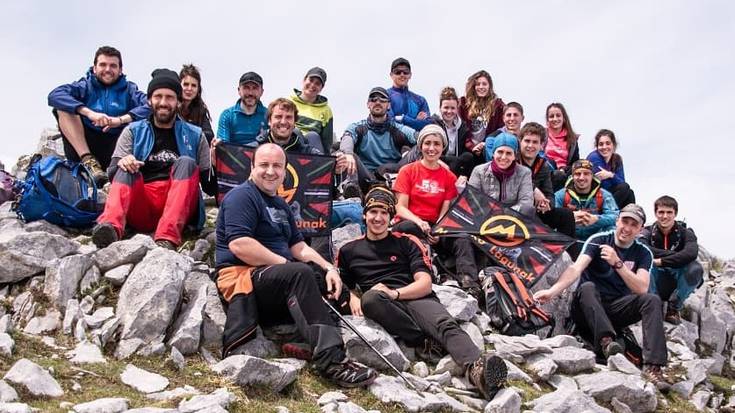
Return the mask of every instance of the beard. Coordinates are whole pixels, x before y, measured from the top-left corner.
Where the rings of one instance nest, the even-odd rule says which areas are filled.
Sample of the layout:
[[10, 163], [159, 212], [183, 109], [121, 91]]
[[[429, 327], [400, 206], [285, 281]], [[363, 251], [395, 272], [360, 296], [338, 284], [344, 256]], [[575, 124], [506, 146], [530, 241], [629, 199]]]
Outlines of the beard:
[[174, 119], [176, 112], [174, 108], [167, 108], [170, 109], [168, 113], [165, 113], [159, 110], [163, 107], [157, 106], [153, 108], [154, 110], [154, 118], [157, 123], [162, 124], [167, 124], [171, 123]]

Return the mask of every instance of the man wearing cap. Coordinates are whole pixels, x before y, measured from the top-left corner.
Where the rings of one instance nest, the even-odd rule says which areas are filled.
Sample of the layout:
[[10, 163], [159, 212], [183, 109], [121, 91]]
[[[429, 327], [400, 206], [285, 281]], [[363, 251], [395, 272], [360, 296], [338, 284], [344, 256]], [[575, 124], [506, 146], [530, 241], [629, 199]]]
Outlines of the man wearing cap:
[[84, 78], [72, 83], [59, 86], [48, 94], [48, 103], [57, 119], [60, 132], [63, 138], [65, 156], [70, 160], [84, 164], [91, 172], [98, 187], [102, 187], [109, 179], [105, 171], [111, 163], [111, 158], [118, 138], [125, 125], [149, 116], [150, 110], [144, 93], [140, 91], [135, 83], [128, 81], [122, 71], [122, 60], [120, 51], [111, 46], [102, 46], [96, 51], [93, 64]]
[[240, 77], [238, 89], [239, 98], [235, 105], [224, 110], [220, 116], [216, 138], [212, 142], [214, 146], [220, 141], [241, 145], [247, 144], [254, 141], [258, 135], [262, 134], [267, 128], [266, 109], [260, 100], [263, 93], [263, 78], [255, 72], [247, 72]]
[[564, 272], [553, 286], [535, 293], [534, 298], [542, 303], [547, 302], [573, 284], [581, 277], [580, 285], [574, 293], [571, 314], [580, 333], [589, 339], [597, 352], [607, 357], [624, 351], [622, 345], [616, 341], [616, 333], [625, 327], [642, 320], [644, 377], [650, 381], [661, 391], [666, 391], [671, 386], [665, 381], [661, 369], [667, 364], [667, 350], [664, 330], [661, 300], [657, 294], [649, 293], [650, 271], [653, 261], [651, 250], [637, 239], [645, 223], [646, 217], [642, 207], [636, 204], [629, 204], [621, 210], [613, 230], [597, 233], [587, 240], [578, 259]]
[[613, 228], [618, 211], [613, 195], [602, 187], [600, 181], [593, 175], [593, 165], [590, 161], [583, 159], [575, 162], [572, 166], [572, 175], [567, 181], [566, 186], [555, 193], [555, 208], [567, 208], [573, 211], [576, 225], [575, 232], [577, 239], [585, 241], [590, 235]]
[[296, 105], [299, 115], [296, 121], [296, 127], [303, 133], [306, 140], [323, 153], [328, 154], [332, 151], [333, 135], [333, 116], [332, 111], [328, 104], [327, 98], [320, 94], [326, 82], [327, 76], [325, 70], [319, 67], [314, 67], [307, 72], [303, 80], [302, 90], [294, 89], [290, 98]]
[[350, 191], [366, 193], [370, 182], [374, 180], [384, 172], [397, 172], [402, 154], [415, 145], [417, 132], [409, 127], [397, 123], [389, 117], [390, 99], [387, 91], [381, 87], [374, 87], [369, 93], [367, 105], [369, 112], [368, 118], [351, 124], [347, 127], [340, 141], [340, 151], [346, 155], [346, 171], [348, 175], [346, 186], [351, 187]]
[[229, 191], [222, 201], [216, 225], [216, 264], [218, 289], [228, 304], [223, 343], [223, 358], [236, 353], [239, 346], [255, 338], [257, 324], [264, 326], [294, 322], [300, 333], [309, 343], [312, 362], [321, 375], [342, 386], [348, 387], [363, 386], [373, 381], [377, 375], [374, 370], [358, 364], [347, 358], [338, 325], [328, 312], [321, 296], [336, 300], [342, 299], [346, 306], [346, 294], [342, 290], [342, 284], [338, 270], [306, 244], [296, 225], [294, 216], [288, 204], [276, 193], [284, 181], [286, 170], [286, 152], [279, 146], [268, 142], [255, 150], [249, 180]]
[[408, 90], [408, 83], [411, 78], [411, 67], [409, 62], [406, 58], [399, 57], [392, 62], [390, 75], [393, 85], [387, 91], [389, 95], [391, 103], [389, 114], [395, 121], [410, 127], [415, 130], [419, 131], [425, 126], [431, 123], [431, 113], [427, 102], [425, 98]]
[[[353, 316], [365, 316], [379, 323], [392, 335], [397, 336], [410, 346], [415, 347], [420, 358], [436, 363], [447, 350], [458, 365], [465, 369], [470, 382], [476, 386], [487, 399], [492, 399], [507, 375], [507, 369], [504, 362], [496, 356], [484, 355], [458, 323], [448, 312], [432, 291], [431, 264], [427, 251], [418, 239], [411, 235], [396, 233], [388, 230], [389, 223], [395, 214], [396, 201], [391, 191], [377, 186], [366, 195], [364, 213], [367, 230], [365, 237], [347, 243], [339, 251], [337, 262], [342, 278], [351, 291], [349, 305]], [[361, 298], [356, 294], [358, 286], [362, 294]]]
[[209, 178], [210, 160], [208, 143], [200, 127], [186, 122], [176, 116], [177, 106], [181, 102], [182, 88], [177, 73], [167, 69], [158, 69], [153, 72], [147, 91], [149, 103], [153, 111], [151, 118], [130, 123], [122, 132], [116, 146], [108, 173], [113, 178], [105, 206], [92, 233], [92, 240], [99, 248], [104, 247], [121, 238], [127, 225], [139, 232], [154, 232], [154, 239], [158, 245], [172, 250], [181, 243], [181, 236], [184, 226], [191, 221], [201, 228], [205, 218], [200, 186], [210, 195], [214, 195], [216, 187]]

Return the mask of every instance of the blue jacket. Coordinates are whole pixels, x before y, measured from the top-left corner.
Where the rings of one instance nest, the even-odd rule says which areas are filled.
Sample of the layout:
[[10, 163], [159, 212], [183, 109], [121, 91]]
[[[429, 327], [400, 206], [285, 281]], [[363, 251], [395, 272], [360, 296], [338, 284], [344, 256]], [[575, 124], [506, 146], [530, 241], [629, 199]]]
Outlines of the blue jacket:
[[[601, 181], [602, 187], [610, 192], [615, 186], [625, 182], [625, 177], [622, 159], [616, 170], [612, 171], [615, 175], [611, 178], [606, 179]], [[611, 168], [606, 162], [596, 149], [590, 153], [586, 158], [594, 165], [593, 173], [599, 172], [601, 167], [611, 172]]]
[[[419, 132], [425, 126], [432, 123], [429, 107], [425, 98], [408, 90], [408, 88], [399, 89], [391, 86], [387, 91], [390, 97], [391, 106], [389, 111], [389, 115], [394, 118], [399, 115], [403, 116], [401, 123]], [[416, 119], [418, 113], [423, 111], [428, 116], [422, 120]]]
[[619, 212], [617, 205], [611, 193], [601, 187], [600, 181], [593, 177], [592, 189], [589, 194], [581, 196], [575, 192], [573, 184], [573, 179], [569, 178], [565, 187], [555, 193], [555, 207], [560, 208], [565, 207], [574, 211], [581, 210], [589, 212], [599, 216], [598, 221], [592, 225], [588, 226], [583, 226], [577, 225], [575, 231], [576, 237], [580, 240], [585, 240], [595, 233], [613, 229]]
[[[412, 147], [416, 145], [417, 133], [409, 127], [389, 120], [385, 123], [373, 126], [370, 121], [366, 119], [350, 124], [345, 131], [340, 147], [343, 152], [349, 154], [355, 153], [370, 172], [374, 171], [383, 164], [400, 162], [402, 154], [401, 150], [403, 145]], [[349, 148], [345, 145], [350, 140]]]
[[225, 142], [241, 145], [245, 145], [256, 140], [255, 138], [267, 130], [267, 121], [266, 117], [267, 111], [266, 107], [259, 101], [256, 107], [256, 111], [252, 115], [248, 115], [243, 112], [240, 105], [242, 101], [238, 100], [233, 106], [224, 110], [220, 116], [218, 125], [217, 138]]
[[[199, 144], [202, 132], [202, 128], [184, 121], [177, 117], [174, 127], [177, 146], [180, 156], [186, 156], [198, 161]], [[141, 160], [147, 159], [153, 149], [155, 138], [151, 122], [147, 119], [131, 123], [129, 127], [133, 137], [133, 147], [132, 152], [136, 159]], [[198, 196], [198, 212], [197, 229], [202, 229], [206, 218], [203, 198], [200, 190]]]
[[[129, 114], [135, 121], [147, 118], [151, 112], [145, 93], [139, 90], [136, 84], [126, 80], [126, 75], [121, 75], [115, 83], [109, 86], [100, 83], [90, 67], [84, 78], [72, 83], [59, 86], [51, 91], [48, 96], [48, 105], [58, 110], [75, 114], [80, 107], [84, 106], [94, 111], [106, 114], [113, 117]], [[81, 116], [84, 125], [91, 129], [102, 131], [101, 127], [94, 126], [86, 116]], [[124, 127], [110, 128], [106, 133], [112, 136], [118, 136]]]

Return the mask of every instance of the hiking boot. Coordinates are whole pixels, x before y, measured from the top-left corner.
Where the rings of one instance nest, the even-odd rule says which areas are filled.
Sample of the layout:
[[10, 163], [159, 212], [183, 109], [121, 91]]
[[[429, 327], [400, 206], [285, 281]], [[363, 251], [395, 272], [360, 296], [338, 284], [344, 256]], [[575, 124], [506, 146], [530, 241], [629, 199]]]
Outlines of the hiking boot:
[[353, 182], [347, 182], [343, 184], [342, 191], [344, 199], [355, 198], [362, 200], [362, 193], [358, 184]]
[[671, 389], [671, 385], [667, 382], [663, 374], [661, 366], [657, 365], [652, 365], [648, 364], [644, 366], [643, 373], [643, 378], [647, 380], [653, 384], [660, 392], [665, 393]]
[[288, 357], [306, 361], [311, 361], [313, 356], [311, 348], [308, 344], [304, 343], [284, 343], [281, 348], [282, 352]]
[[99, 248], [104, 248], [114, 242], [118, 241], [119, 238], [116, 230], [112, 224], [108, 223], [100, 223], [95, 226], [92, 231], [92, 240], [95, 245]]
[[172, 242], [168, 240], [163, 239], [155, 240], [155, 244], [158, 246], [168, 250], [175, 251], [177, 250], [177, 246]]
[[475, 386], [486, 400], [491, 400], [503, 385], [507, 378], [508, 370], [504, 360], [499, 357], [494, 355], [484, 354], [467, 368], [466, 374], [467, 380]]
[[365, 366], [349, 359], [345, 358], [342, 362], [330, 364], [322, 373], [322, 376], [342, 387], [349, 388], [366, 386], [373, 382], [377, 377], [377, 372], [371, 368]]
[[95, 183], [98, 188], [102, 188], [108, 181], [108, 177], [106, 173], [96, 158], [92, 154], [88, 153], [81, 157], [80, 161], [90, 172]]
[[461, 279], [460, 285], [462, 289], [470, 295], [477, 299], [479, 304], [482, 300], [484, 303], [484, 295], [480, 285], [476, 279], [469, 275], [465, 274], [466, 275], [460, 275]]
[[447, 353], [441, 344], [435, 340], [431, 338], [426, 338], [424, 341], [423, 346], [419, 346], [415, 348], [415, 353], [417, 358], [423, 361], [433, 364], [437, 364]]
[[681, 322], [681, 317], [679, 311], [669, 306], [669, 307], [666, 312], [664, 319], [667, 322], [675, 325], [679, 325]]
[[618, 354], [623, 352], [623, 349], [621, 345], [611, 337], [603, 337], [600, 341], [600, 346], [602, 350], [604, 357], [608, 358], [613, 355]]

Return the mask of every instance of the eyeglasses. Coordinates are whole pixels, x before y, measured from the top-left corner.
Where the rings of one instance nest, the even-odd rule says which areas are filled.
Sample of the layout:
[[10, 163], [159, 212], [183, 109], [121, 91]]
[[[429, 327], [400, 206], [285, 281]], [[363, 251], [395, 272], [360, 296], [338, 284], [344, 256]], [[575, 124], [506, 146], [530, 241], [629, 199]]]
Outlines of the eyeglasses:
[[390, 101], [386, 98], [374, 96], [376, 97], [370, 97], [369, 100], [372, 103], [386, 103]]
[[410, 75], [411, 73], [410, 71], [406, 70], [399, 70], [401, 69], [391, 72], [395, 75]]

